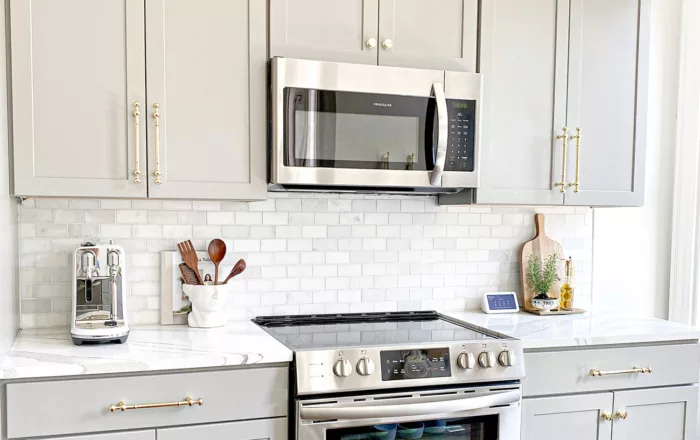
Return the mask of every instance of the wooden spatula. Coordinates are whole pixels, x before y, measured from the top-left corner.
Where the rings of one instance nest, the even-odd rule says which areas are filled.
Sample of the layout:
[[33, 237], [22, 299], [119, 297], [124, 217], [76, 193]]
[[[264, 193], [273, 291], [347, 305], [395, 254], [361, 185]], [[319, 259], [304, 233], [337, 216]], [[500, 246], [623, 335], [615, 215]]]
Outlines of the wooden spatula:
[[198, 270], [198, 258], [195, 250], [190, 240], [184, 242], [178, 243], [178, 248], [185, 263], [189, 267], [194, 271], [198, 282], [202, 286], [203, 282]]
[[234, 266], [225, 280], [224, 280], [222, 284], [226, 284], [229, 280], [243, 272], [246, 268], [246, 262], [242, 259], [240, 259]]

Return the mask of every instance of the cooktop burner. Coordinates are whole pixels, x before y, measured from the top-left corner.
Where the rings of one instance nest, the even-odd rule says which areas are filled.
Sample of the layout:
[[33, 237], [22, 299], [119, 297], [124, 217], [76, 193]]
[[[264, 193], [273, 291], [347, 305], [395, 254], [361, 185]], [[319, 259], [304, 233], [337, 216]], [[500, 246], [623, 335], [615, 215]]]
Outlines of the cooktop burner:
[[422, 311], [420, 312], [401, 312], [313, 315], [279, 316], [258, 317], [254, 321], [282, 343], [294, 350], [300, 350], [347, 347], [352, 346], [375, 346], [405, 344], [419, 344], [443, 342], [495, 340], [496, 338], [463, 325], [459, 325], [443, 319], [436, 311]]

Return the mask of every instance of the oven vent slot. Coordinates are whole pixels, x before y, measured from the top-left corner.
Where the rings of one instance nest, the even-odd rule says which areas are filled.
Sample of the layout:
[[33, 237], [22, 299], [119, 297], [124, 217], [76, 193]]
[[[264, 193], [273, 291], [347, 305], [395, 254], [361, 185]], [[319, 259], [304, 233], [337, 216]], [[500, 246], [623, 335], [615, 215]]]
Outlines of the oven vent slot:
[[410, 398], [414, 396], [412, 395], [408, 394], [410, 395], [401, 395], [391, 396], [377, 397], [373, 399], [374, 401], [387, 400], [391, 400], [405, 398]]
[[509, 391], [514, 390], [518, 390], [521, 388], [517, 387], [509, 387], [507, 388], [503, 387], [501, 388], [493, 388], [489, 389], [490, 392]]
[[356, 399], [352, 400], [355, 402], [364, 402], [368, 400], [365, 398], [358, 398]]
[[497, 405], [489, 407], [490, 408], [506, 408], [511, 406], [513, 404], [504, 404], [502, 405]]
[[339, 420], [335, 419], [330, 419], [326, 420], [315, 420], [310, 423], [314, 424], [323, 423], [337, 422]]
[[431, 393], [426, 393], [420, 394], [420, 397], [441, 396], [456, 395], [459, 393], [455, 391], [453, 391], [451, 392]]
[[321, 405], [334, 404], [340, 403], [337, 401], [324, 401], [320, 402], [304, 403], [303, 406], [306, 407]]

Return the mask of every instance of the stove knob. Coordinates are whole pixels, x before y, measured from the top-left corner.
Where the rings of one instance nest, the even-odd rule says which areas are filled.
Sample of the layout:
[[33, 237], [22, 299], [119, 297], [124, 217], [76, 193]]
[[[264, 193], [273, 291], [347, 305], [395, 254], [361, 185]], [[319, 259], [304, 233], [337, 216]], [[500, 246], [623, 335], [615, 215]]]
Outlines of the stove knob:
[[483, 368], [491, 368], [495, 365], [496, 361], [495, 356], [492, 352], [481, 352], [478, 358], [478, 361], [479, 365]]
[[499, 354], [498, 358], [498, 362], [504, 367], [513, 367], [516, 363], [516, 356], [514, 351], [510, 350], [504, 350]]
[[471, 369], [475, 368], [476, 361], [474, 355], [471, 353], [461, 353], [458, 357], [457, 361], [458, 367], [464, 370]]
[[370, 375], [374, 372], [375, 368], [375, 364], [370, 358], [361, 358], [358, 362], [356, 366], [357, 372], [362, 376], [366, 376]]
[[334, 365], [333, 370], [334, 374], [338, 377], [347, 377], [351, 375], [352, 371], [352, 366], [350, 362], [346, 359], [342, 359], [337, 361]]

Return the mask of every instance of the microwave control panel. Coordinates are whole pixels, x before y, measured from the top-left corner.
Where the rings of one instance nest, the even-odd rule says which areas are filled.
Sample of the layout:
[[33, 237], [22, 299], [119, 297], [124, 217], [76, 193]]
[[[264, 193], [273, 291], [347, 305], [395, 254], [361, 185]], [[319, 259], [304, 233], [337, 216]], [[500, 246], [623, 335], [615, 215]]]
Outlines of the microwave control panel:
[[461, 171], [472, 172], [474, 169], [476, 102], [475, 100], [469, 100], [447, 99], [448, 115], [448, 136], [446, 160], [444, 170], [447, 171]]

